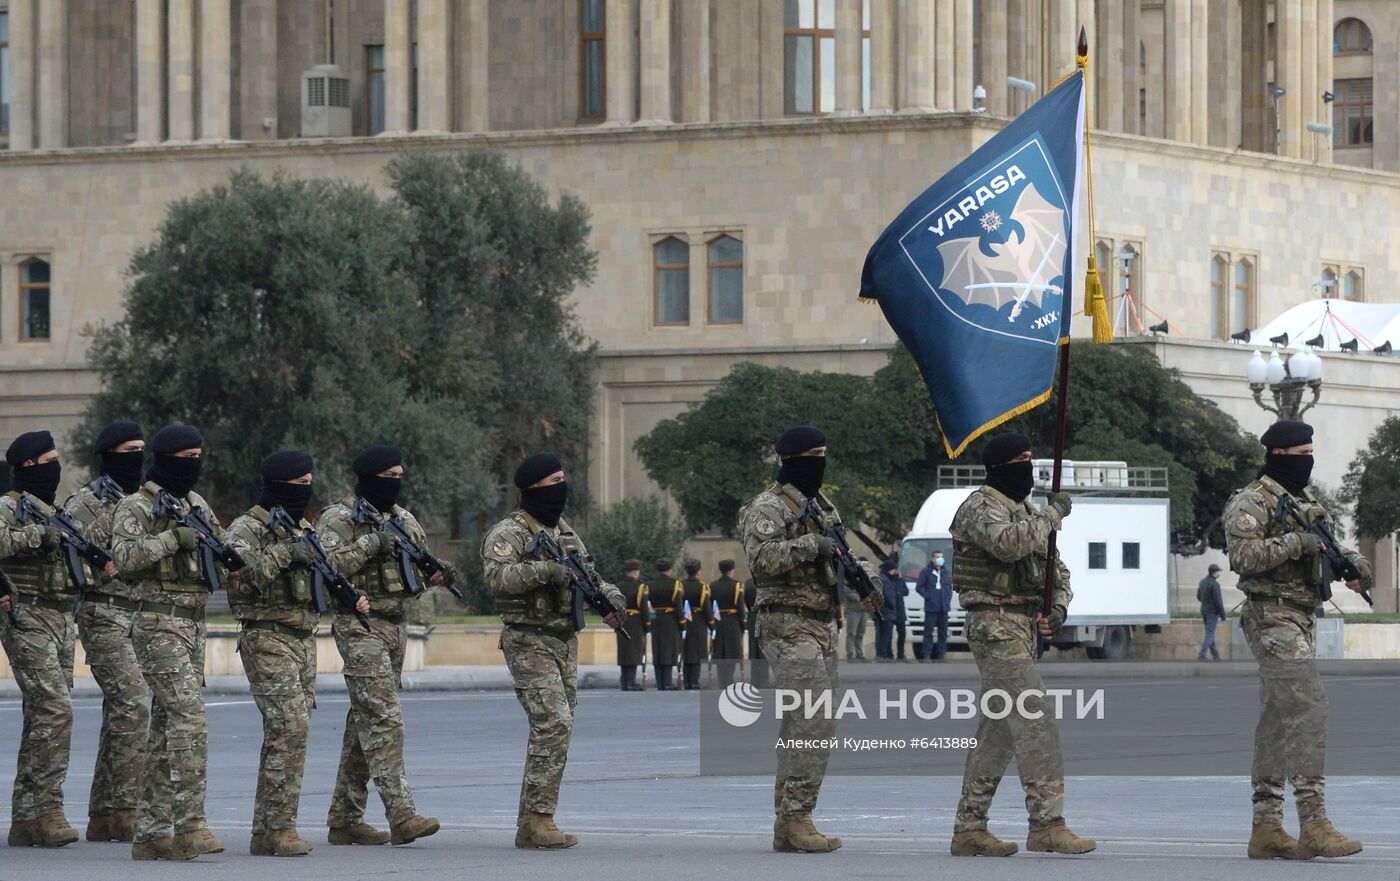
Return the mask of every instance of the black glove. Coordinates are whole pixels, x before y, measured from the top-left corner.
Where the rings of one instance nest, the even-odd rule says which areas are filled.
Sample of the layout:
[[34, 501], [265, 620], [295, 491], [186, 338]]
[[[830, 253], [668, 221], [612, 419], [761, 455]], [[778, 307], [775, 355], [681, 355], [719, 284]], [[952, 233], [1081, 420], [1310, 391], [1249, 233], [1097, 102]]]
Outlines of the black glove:
[[1061, 491], [1053, 494], [1050, 498], [1050, 507], [1056, 509], [1062, 519], [1066, 517], [1070, 514], [1072, 507], [1071, 499], [1068, 493]]

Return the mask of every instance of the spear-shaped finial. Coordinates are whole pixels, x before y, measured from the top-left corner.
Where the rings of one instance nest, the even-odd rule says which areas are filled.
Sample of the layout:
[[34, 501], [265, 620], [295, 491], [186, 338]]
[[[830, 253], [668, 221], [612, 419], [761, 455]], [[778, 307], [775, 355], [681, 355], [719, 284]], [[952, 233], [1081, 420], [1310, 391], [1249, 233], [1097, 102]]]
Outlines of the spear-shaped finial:
[[1082, 66], [1087, 62], [1088, 52], [1088, 43], [1086, 30], [1084, 26], [1081, 26], [1078, 37], [1077, 46], [1077, 55], [1080, 66]]

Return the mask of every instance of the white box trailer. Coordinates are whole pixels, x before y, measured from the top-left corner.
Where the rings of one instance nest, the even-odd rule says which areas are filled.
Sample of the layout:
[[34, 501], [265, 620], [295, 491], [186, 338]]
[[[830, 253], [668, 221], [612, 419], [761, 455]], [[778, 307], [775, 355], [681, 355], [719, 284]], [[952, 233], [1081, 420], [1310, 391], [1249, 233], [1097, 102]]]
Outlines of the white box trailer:
[[[1074, 596], [1066, 623], [1053, 645], [1058, 648], [1085, 647], [1090, 658], [1113, 660], [1127, 655], [1136, 627], [1156, 629], [1170, 621], [1170, 509], [1166, 491], [1166, 469], [1130, 467], [1121, 462], [1065, 462], [1062, 486], [1073, 498], [1073, 510], [1057, 536], [1057, 547], [1070, 572]], [[940, 488], [926, 499], [900, 549], [900, 571], [910, 590], [906, 602], [908, 623], [915, 646], [922, 637], [924, 621], [923, 601], [914, 588], [919, 574], [935, 550], [941, 550], [956, 586], [958, 566], [948, 528], [958, 507], [982, 482], [982, 468], [970, 466], [943, 466], [940, 471]], [[952, 650], [966, 649], [963, 627], [965, 612], [959, 607], [955, 593], [949, 620], [949, 645]], [[1045, 504], [1053, 460], [1036, 460], [1037, 487], [1032, 496], [1037, 505]]]

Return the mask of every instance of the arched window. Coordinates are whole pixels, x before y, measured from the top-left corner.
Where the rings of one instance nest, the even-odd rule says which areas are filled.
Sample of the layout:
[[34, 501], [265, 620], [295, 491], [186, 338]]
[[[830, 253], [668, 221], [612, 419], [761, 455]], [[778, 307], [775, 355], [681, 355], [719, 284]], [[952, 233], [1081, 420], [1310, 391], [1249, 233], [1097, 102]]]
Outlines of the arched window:
[[1371, 55], [1373, 50], [1372, 34], [1370, 28], [1361, 20], [1354, 18], [1347, 18], [1338, 23], [1334, 29], [1334, 42], [1333, 49], [1334, 55]]
[[1342, 278], [1342, 297], [1346, 300], [1359, 302], [1364, 300], [1364, 278], [1360, 269], [1351, 269]]
[[689, 324], [690, 287], [689, 282], [689, 244], [673, 236], [669, 236], [654, 244], [654, 319], [657, 326]]
[[730, 235], [720, 235], [708, 243], [707, 252], [709, 322], [713, 324], [737, 324], [743, 321], [743, 243]]
[[31, 258], [20, 265], [20, 301], [21, 309], [20, 340], [39, 341], [51, 339], [50, 307], [51, 303], [51, 265], [40, 258]]
[[1337, 282], [1338, 278], [1336, 270], [1333, 267], [1329, 266], [1323, 269], [1320, 281], [1321, 291], [1323, 298], [1330, 298], [1335, 297], [1339, 294]]
[[1226, 288], [1229, 263], [1227, 256], [1217, 254], [1211, 260], [1210, 324], [1210, 337], [1220, 339], [1228, 339], [1226, 308], [1227, 297]]
[[1113, 286], [1114, 273], [1113, 268], [1113, 258], [1112, 243], [1105, 240], [1099, 240], [1096, 245], [1096, 263], [1100, 281], [1105, 296], [1111, 300], [1119, 291]]
[[1124, 243], [1118, 253], [1118, 289], [1120, 293], [1125, 290], [1130, 293], [1134, 301], [1140, 308], [1143, 301], [1142, 291], [1140, 286], [1141, 270], [1141, 256], [1138, 248], [1131, 243]]
[[1234, 333], [1248, 328], [1250, 317], [1254, 310], [1254, 274], [1252, 261], [1242, 257], [1235, 265], [1235, 284], [1231, 300], [1229, 333]]

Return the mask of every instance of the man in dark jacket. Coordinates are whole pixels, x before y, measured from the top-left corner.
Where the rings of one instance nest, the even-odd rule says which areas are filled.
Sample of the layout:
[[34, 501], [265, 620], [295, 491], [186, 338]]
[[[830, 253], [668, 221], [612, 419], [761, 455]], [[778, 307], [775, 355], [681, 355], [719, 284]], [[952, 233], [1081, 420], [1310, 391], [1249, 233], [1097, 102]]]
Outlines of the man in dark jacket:
[[1213, 661], [1220, 661], [1220, 654], [1215, 642], [1215, 631], [1218, 622], [1227, 616], [1223, 603], [1220, 584], [1217, 576], [1222, 568], [1216, 564], [1211, 564], [1208, 569], [1208, 575], [1198, 583], [1197, 598], [1200, 603], [1200, 610], [1204, 623], [1204, 638], [1197, 660], [1204, 661], [1209, 650]]
[[877, 660], [891, 661], [896, 659], [892, 643], [892, 638], [897, 630], [897, 660], [906, 661], [905, 649], [906, 641], [906, 613], [904, 599], [909, 589], [899, 574], [896, 561], [891, 557], [882, 564], [880, 573], [883, 586], [883, 594], [884, 602], [879, 634], [881, 643], [877, 647]]
[[682, 584], [684, 593], [683, 606], [689, 613], [687, 618], [683, 613], [681, 624], [684, 636], [682, 643], [683, 680], [686, 691], [700, 689], [700, 675], [703, 664], [709, 660], [711, 631], [714, 621], [710, 585], [700, 578], [701, 564], [699, 560], [689, 560], [684, 563], [687, 577]]
[[653, 616], [651, 635], [652, 658], [657, 680], [657, 690], [677, 690], [678, 686], [673, 683], [673, 671], [679, 661], [681, 648], [681, 618], [684, 601], [684, 590], [680, 582], [672, 575], [673, 563], [668, 559], [659, 559], [655, 563], [656, 574], [648, 584], [648, 596]]
[[946, 657], [948, 632], [948, 617], [951, 607], [952, 587], [944, 563], [943, 551], [934, 551], [928, 563], [921, 572], [916, 583], [916, 591], [923, 600], [924, 620], [922, 639], [922, 659], [929, 661], [941, 661]]

